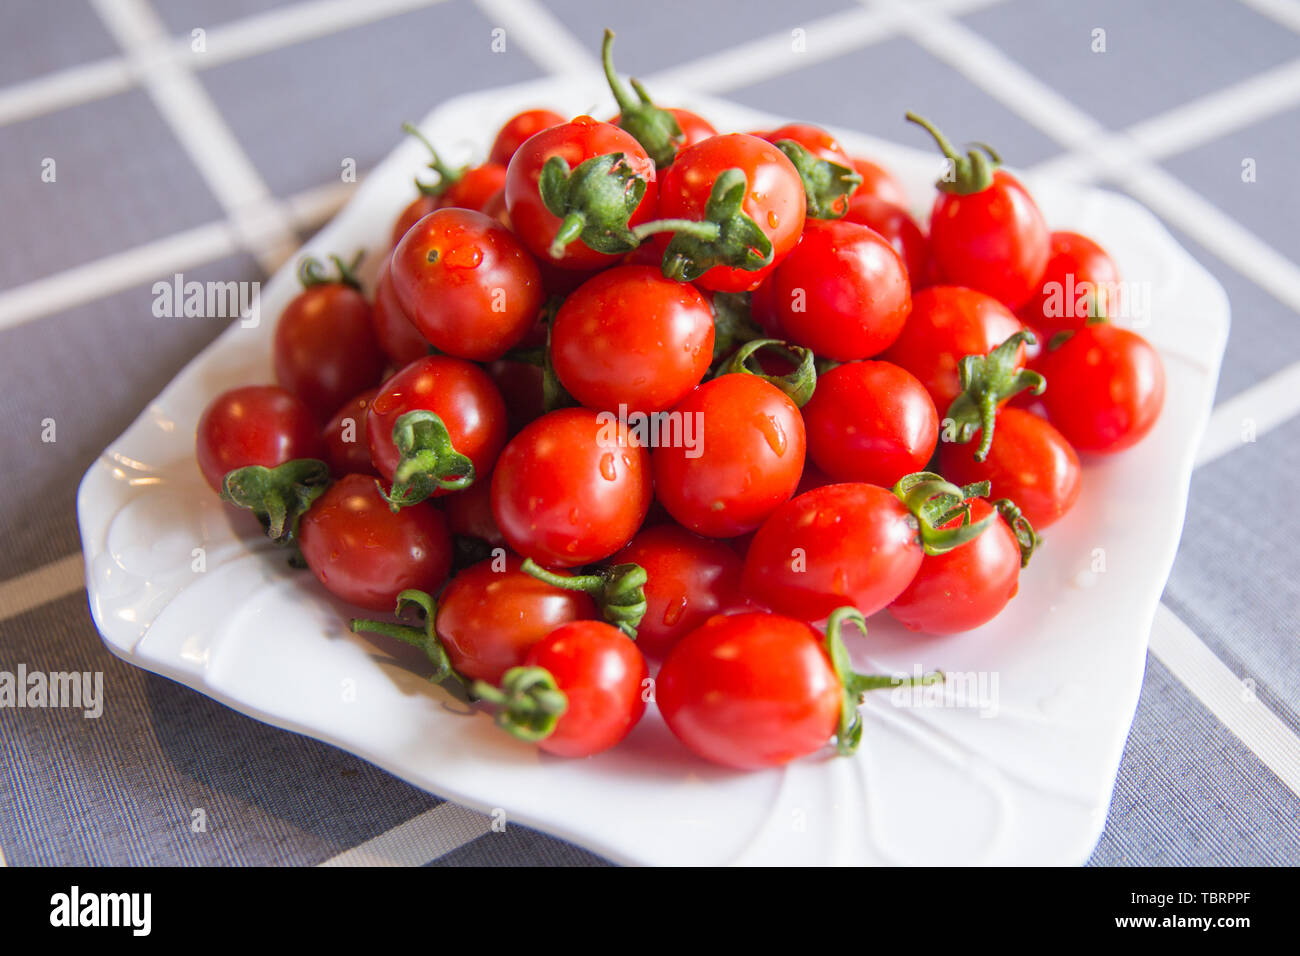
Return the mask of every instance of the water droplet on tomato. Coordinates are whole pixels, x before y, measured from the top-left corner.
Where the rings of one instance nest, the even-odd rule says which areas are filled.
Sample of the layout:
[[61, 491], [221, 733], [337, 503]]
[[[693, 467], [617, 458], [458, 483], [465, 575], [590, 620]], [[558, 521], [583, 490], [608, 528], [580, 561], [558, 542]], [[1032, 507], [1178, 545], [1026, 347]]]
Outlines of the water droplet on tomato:
[[774, 229], [778, 227], [780, 223], [780, 220], [777, 214], [773, 211], [769, 211], [767, 215], [767, 220], [769, 227]]
[[482, 249], [474, 245], [462, 245], [453, 249], [444, 256], [444, 263], [447, 268], [454, 269], [475, 269], [482, 263], [483, 257]]
[[671, 627], [677, 624], [681, 619], [687, 607], [687, 597], [681, 596], [666, 607], [663, 617], [662, 622], [666, 627]]
[[607, 452], [601, 458], [599, 464], [599, 470], [602, 477], [609, 481], [614, 481], [617, 477], [617, 472], [613, 453]]
[[779, 422], [772, 415], [760, 416], [757, 423], [768, 444], [776, 455], [783, 456], [787, 446], [787, 438]]

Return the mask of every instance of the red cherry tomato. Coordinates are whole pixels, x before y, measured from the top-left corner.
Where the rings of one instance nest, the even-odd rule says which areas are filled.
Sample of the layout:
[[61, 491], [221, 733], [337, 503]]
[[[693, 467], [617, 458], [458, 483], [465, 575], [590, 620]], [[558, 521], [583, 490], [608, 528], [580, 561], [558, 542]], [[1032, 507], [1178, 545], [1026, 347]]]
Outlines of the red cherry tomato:
[[[917, 378], [928, 391], [941, 418], [960, 392], [959, 362], [968, 354], [985, 355], [1023, 327], [1015, 316], [998, 301], [989, 296], [971, 289], [948, 286], [937, 286], [922, 290], [913, 297], [911, 314], [901, 334], [881, 358], [905, 369]], [[1022, 346], [1019, 352], [1020, 363], [1025, 360]]]
[[817, 157], [848, 168], [852, 168], [852, 161], [836, 139], [827, 131], [815, 125], [803, 123], [790, 123], [764, 134], [762, 138], [774, 144], [784, 140], [792, 140]]
[[865, 158], [852, 158], [851, 163], [855, 171], [862, 177], [862, 181], [854, 193], [854, 198], [870, 196], [905, 209], [909, 208], [906, 190], [901, 181], [894, 175], [878, 164]]
[[392, 283], [402, 309], [421, 334], [441, 352], [478, 361], [496, 360], [533, 328], [543, 300], [541, 276], [530, 254], [510, 231], [482, 213], [450, 208], [432, 212], [409, 230], [392, 254]]
[[484, 560], [458, 573], [439, 597], [435, 630], [455, 671], [469, 678], [498, 683], [506, 670], [523, 664], [530, 649], [555, 629], [570, 622], [598, 617], [596, 606], [585, 593], [551, 586], [520, 570], [521, 558], [508, 554], [503, 564], [494, 559]]
[[[1015, 535], [1004, 520], [997, 519], [970, 543], [943, 554], [925, 556], [916, 575], [906, 589], [888, 607], [890, 614], [911, 630], [935, 634], [949, 634], [973, 629], [993, 619], [1017, 593], [1022, 553]], [[971, 521], [979, 521], [993, 511], [993, 506], [983, 499], [972, 499], [971, 504]]]
[[823, 748], [836, 732], [843, 698], [842, 688], [818, 632], [802, 621], [771, 614], [753, 612], [714, 617], [682, 638], [669, 653], [656, 679], [656, 703], [672, 733], [692, 751], [713, 762], [744, 770], [778, 766]]
[[929, 284], [929, 262], [928, 241], [923, 231], [906, 209], [873, 195], [854, 194], [850, 201], [845, 220], [867, 226], [885, 238], [899, 254], [907, 268], [911, 288], [915, 291]]
[[[685, 109], [669, 107], [665, 109], [675, 117], [682, 132], [681, 140], [674, 140], [678, 150], [688, 147], [711, 137], [718, 135], [718, 131], [704, 118], [693, 112]], [[621, 118], [621, 114], [617, 114], [608, 121], [614, 125], [619, 125]]]
[[696, 387], [670, 414], [681, 418], [684, 438], [691, 428], [695, 441], [656, 446], [652, 454], [656, 497], [676, 521], [695, 532], [712, 537], [733, 537], [754, 529], [794, 492], [803, 470], [806, 444], [804, 424], [798, 408], [781, 390], [755, 375], [727, 374]]
[[277, 383], [302, 398], [321, 420], [326, 420], [345, 402], [359, 392], [376, 384], [384, 368], [385, 358], [375, 336], [370, 306], [358, 290], [339, 282], [326, 282], [307, 287], [291, 301], [282, 314], [275, 331], [272, 353]]
[[1073, 232], [1052, 232], [1050, 238], [1050, 257], [1035, 294], [1019, 313], [1024, 322], [1048, 338], [1060, 331], [1081, 329], [1093, 313], [1105, 314], [1092, 307], [1110, 302], [1120, 280], [1119, 270], [1109, 255], [1095, 241]]
[[1134, 332], [1105, 323], [1084, 326], [1056, 348], [1045, 351], [1035, 366], [1047, 379], [1049, 386], [1041, 398], [1050, 420], [1075, 449], [1097, 453], [1114, 453], [1130, 447], [1145, 437], [1159, 417], [1164, 402], [1165, 374], [1160, 356], [1146, 340]]
[[869, 358], [889, 347], [901, 333], [912, 306], [907, 269], [897, 251], [882, 236], [861, 224], [840, 220], [808, 220], [801, 241], [772, 274], [766, 300], [789, 341], [812, 349], [818, 356], [841, 361]]
[[636, 563], [646, 571], [647, 579], [644, 589], [647, 605], [644, 617], [637, 628], [637, 644], [646, 655], [662, 658], [676, 641], [715, 614], [743, 605], [744, 601], [740, 594], [741, 561], [733, 550], [724, 543], [697, 536], [674, 524], [665, 524], [642, 529], [625, 548], [609, 560], [611, 564]]
[[394, 364], [400, 367], [430, 353], [430, 344], [409, 319], [397, 299], [392, 283], [391, 256], [386, 257], [379, 273], [372, 312], [376, 337], [382, 350]]
[[565, 123], [564, 116], [547, 109], [530, 109], [516, 115], [506, 122], [497, 134], [489, 154], [489, 162], [506, 166], [522, 144], [538, 132]]
[[322, 439], [325, 449], [325, 459], [330, 466], [331, 472], [337, 477], [349, 474], [360, 474], [379, 475], [371, 460], [366, 424], [369, 407], [377, 389], [367, 389], [344, 404], [322, 431]]
[[503, 450], [492, 479], [492, 505], [497, 524], [513, 549], [545, 566], [573, 567], [600, 560], [616, 552], [630, 540], [646, 516], [651, 497], [650, 459], [646, 449], [619, 442], [617, 430], [591, 410], [571, 408], [548, 413], [524, 428]]
[[581, 404], [597, 409], [656, 412], [673, 406], [701, 381], [711, 362], [714, 342], [713, 313], [708, 301], [691, 285], [666, 279], [655, 269], [643, 266], [621, 266], [606, 271], [587, 281], [563, 303], [553, 323], [550, 354], [561, 383]]
[[1011, 498], [1036, 530], [1042, 530], [1061, 518], [1074, 505], [1080, 490], [1080, 464], [1074, 449], [1059, 431], [1046, 421], [1028, 411], [1006, 406], [998, 412], [992, 445], [985, 462], [975, 462], [973, 452], [978, 445], [980, 432], [976, 431], [970, 443], [940, 442], [940, 471], [950, 481], [962, 485], [988, 480], [991, 484], [991, 499]]
[[401, 591], [409, 588], [435, 593], [446, 578], [451, 566], [451, 543], [442, 514], [425, 502], [393, 512], [371, 476], [348, 475], [331, 485], [302, 517], [297, 535], [304, 560], [326, 589], [345, 602], [374, 611], [391, 612]]
[[324, 459], [325, 453], [317, 421], [311, 410], [296, 396], [277, 386], [246, 386], [225, 392], [214, 399], [201, 416], [196, 429], [196, 459], [207, 483], [220, 493], [225, 475], [235, 469], [255, 465], [271, 468], [291, 460], [303, 458]]
[[[772, 242], [773, 258], [769, 265], [753, 271], [725, 265], [714, 265], [695, 281], [701, 288], [716, 291], [739, 292], [754, 289], [796, 245], [804, 228], [805, 200], [802, 183], [794, 166], [775, 146], [759, 138], [743, 134], [731, 134], [712, 137], [680, 151], [671, 166], [664, 172], [659, 191], [659, 218], [703, 221], [707, 204], [718, 176], [730, 168], [739, 168], [745, 175], [748, 188], [741, 209]], [[661, 235], [654, 240], [660, 249], [667, 247], [669, 236]]]
[[933, 402], [920, 382], [906, 370], [885, 361], [866, 361], [842, 364], [819, 377], [813, 397], [802, 410], [807, 433], [808, 456], [819, 468], [836, 481], [853, 481], [891, 487], [905, 475], [922, 470], [934, 452], [938, 438], [938, 417]]
[[504, 164], [490, 162], [467, 170], [458, 178], [439, 196], [438, 208], [457, 208], [483, 212], [493, 197], [504, 189], [507, 169]]
[[600, 621], [585, 620], [562, 625], [529, 649], [524, 666], [541, 667], [550, 673], [568, 701], [551, 734], [538, 742], [539, 749], [562, 757], [586, 757], [606, 750], [623, 740], [643, 716], [645, 708], [643, 686], [649, 677], [646, 661], [635, 643], [615, 628]]

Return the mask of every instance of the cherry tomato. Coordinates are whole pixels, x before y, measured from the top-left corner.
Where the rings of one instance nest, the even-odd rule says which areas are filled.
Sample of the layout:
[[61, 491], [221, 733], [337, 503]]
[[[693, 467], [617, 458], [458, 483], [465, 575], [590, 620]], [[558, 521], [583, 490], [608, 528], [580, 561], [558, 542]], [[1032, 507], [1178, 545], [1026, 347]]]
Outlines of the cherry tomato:
[[467, 170], [448, 186], [439, 197], [438, 208], [457, 208], [483, 212], [491, 199], [504, 189], [507, 169], [504, 164], [490, 162]]
[[[1021, 563], [1021, 550], [1015, 534], [1003, 519], [994, 520], [974, 541], [944, 554], [925, 556], [917, 573], [906, 589], [888, 607], [890, 614], [911, 630], [935, 634], [949, 634], [973, 629], [993, 619], [1017, 593]], [[971, 504], [971, 521], [978, 521], [993, 512], [993, 505], [982, 499], [972, 499]]]
[[437, 600], [436, 632], [454, 669], [465, 677], [497, 683], [507, 669], [523, 664], [530, 649], [558, 627], [568, 623], [597, 617], [597, 607], [586, 593], [554, 587], [521, 570], [522, 559], [510, 553], [501, 564], [496, 558], [479, 562], [457, 574]]
[[220, 493], [225, 475], [233, 470], [251, 465], [258, 465], [270, 468], [300, 458], [325, 459], [318, 422], [312, 412], [300, 398], [277, 386], [247, 386], [228, 391], [218, 396], [203, 413], [196, 428], [196, 459], [207, 483]]
[[545, 566], [573, 567], [601, 560], [619, 550], [633, 537], [646, 515], [652, 495], [649, 452], [620, 439], [616, 427], [591, 410], [571, 408], [548, 413], [525, 427], [503, 450], [492, 479], [492, 505], [497, 524], [513, 549]]
[[372, 310], [376, 337], [382, 350], [394, 364], [400, 367], [430, 353], [430, 344], [409, 319], [397, 299], [392, 283], [391, 256], [386, 257], [379, 273]]
[[367, 431], [367, 416], [369, 408], [377, 389], [367, 389], [344, 404], [322, 431], [322, 439], [325, 449], [325, 459], [330, 466], [331, 472], [337, 477], [349, 474], [360, 474], [379, 475], [371, 460]]
[[643, 686], [649, 677], [646, 661], [635, 643], [615, 628], [600, 621], [584, 620], [566, 624], [553, 631], [529, 650], [524, 666], [545, 668], [567, 699], [567, 706], [550, 735], [537, 742], [539, 749], [562, 757], [586, 757], [606, 750], [623, 740], [643, 716], [645, 708]]
[[[691, 111], [680, 108], [669, 107], [665, 110], [674, 116], [682, 133], [680, 140], [673, 140], [679, 150], [717, 135], [718, 131], [706, 119]], [[608, 121], [614, 125], [619, 125], [621, 118], [621, 114], [617, 114]]]
[[843, 698], [842, 687], [818, 632], [804, 622], [772, 614], [754, 612], [714, 617], [682, 638], [670, 651], [658, 675], [655, 696], [660, 711], [673, 734], [695, 753], [721, 765], [747, 770], [778, 766], [823, 748], [837, 731]]
[[513, 233], [485, 215], [474, 211], [448, 208], [438, 210], [418, 222], [403, 238], [392, 255], [392, 282], [400, 305], [420, 333], [441, 352], [478, 361], [489, 361], [500, 357], [532, 329], [543, 301], [541, 277], [535, 262]]
[[697, 536], [674, 524], [664, 524], [642, 529], [625, 548], [609, 560], [611, 564], [636, 563], [646, 571], [647, 581], [643, 588], [647, 604], [645, 614], [637, 629], [637, 644], [646, 655], [662, 657], [677, 640], [715, 614], [743, 605], [744, 601], [740, 594], [741, 561], [727, 544]]
[[792, 140], [817, 157], [848, 168], [852, 168], [852, 161], [832, 134], [817, 126], [805, 123], [790, 123], [764, 134], [762, 138], [774, 144], [784, 140]]
[[[971, 289], [948, 286], [936, 286], [919, 291], [912, 299], [912, 311], [902, 332], [881, 358], [905, 369], [917, 378], [929, 393], [941, 418], [961, 391], [958, 367], [961, 359], [970, 354], [985, 355], [1023, 327], [1013, 314], [994, 298]], [[1020, 363], [1024, 361], [1023, 345], [1018, 352]]]
[[1077, 454], [1061, 433], [1049, 423], [1028, 411], [1006, 406], [998, 414], [992, 444], [985, 462], [975, 462], [973, 452], [980, 442], [978, 430], [969, 444], [940, 442], [940, 472], [951, 481], [963, 485], [988, 480], [991, 484], [990, 498], [1011, 498], [1036, 530], [1042, 530], [1061, 518], [1073, 505], [1079, 494], [1081, 474]]
[[905, 209], [909, 208], [906, 189], [898, 178], [880, 165], [868, 159], [862, 158], [851, 158], [851, 164], [855, 171], [861, 176], [862, 180], [854, 194], [854, 198], [870, 196]]
[[564, 116], [547, 109], [529, 109], [516, 115], [506, 122], [497, 134], [489, 154], [489, 162], [506, 166], [522, 144], [538, 132], [565, 123]]
[[1058, 332], [1081, 329], [1091, 315], [1106, 313], [1094, 307], [1110, 302], [1120, 280], [1119, 270], [1111, 258], [1095, 241], [1073, 232], [1054, 232], [1050, 234], [1049, 259], [1033, 297], [1018, 312], [1023, 321], [1049, 338]]
[[1135, 445], [1152, 429], [1162, 410], [1165, 391], [1165, 372], [1159, 355], [1145, 339], [1133, 332], [1104, 322], [1085, 326], [1053, 350], [1049, 348], [1035, 364], [1050, 385], [1041, 398], [1049, 419], [1074, 448], [1087, 452], [1114, 453]]
[[912, 305], [907, 269], [897, 251], [882, 236], [863, 225], [842, 220], [808, 220], [801, 241], [773, 273], [767, 300], [788, 340], [811, 349], [819, 356], [845, 362], [874, 356], [891, 345], [903, 329]]
[[842, 364], [819, 377], [813, 397], [802, 409], [807, 434], [808, 456], [819, 468], [836, 481], [853, 481], [891, 487], [905, 475], [922, 470], [934, 452], [938, 438], [938, 417], [933, 402], [920, 382], [904, 369], [882, 360]]
[[899, 254], [906, 266], [911, 287], [914, 292], [929, 284], [929, 262], [928, 241], [923, 231], [905, 208], [872, 195], [854, 195], [850, 200], [845, 220], [867, 226], [885, 238]]
[[328, 591], [346, 602], [373, 611], [392, 612], [399, 592], [409, 588], [435, 593], [446, 578], [451, 566], [451, 542], [442, 514], [425, 502], [393, 512], [371, 476], [350, 474], [331, 485], [302, 517], [297, 535], [304, 561]]
[[359, 392], [376, 385], [384, 368], [385, 358], [376, 338], [369, 304], [358, 290], [341, 282], [324, 282], [307, 287], [291, 301], [282, 314], [275, 330], [272, 353], [277, 383], [302, 398], [321, 420], [327, 420], [341, 405]]
[[665, 279], [657, 269], [644, 266], [621, 266], [606, 271], [587, 281], [563, 303], [553, 323], [550, 354], [561, 383], [581, 404], [597, 409], [656, 412], [673, 406], [701, 381], [712, 360], [714, 337], [713, 313], [708, 301], [692, 285]]
[[804, 423], [796, 405], [775, 386], [752, 374], [725, 374], [694, 389], [669, 415], [680, 417], [686, 441], [656, 447], [652, 453], [656, 497], [677, 522], [697, 533], [712, 537], [733, 537], [754, 529], [794, 492], [803, 470], [806, 444]]

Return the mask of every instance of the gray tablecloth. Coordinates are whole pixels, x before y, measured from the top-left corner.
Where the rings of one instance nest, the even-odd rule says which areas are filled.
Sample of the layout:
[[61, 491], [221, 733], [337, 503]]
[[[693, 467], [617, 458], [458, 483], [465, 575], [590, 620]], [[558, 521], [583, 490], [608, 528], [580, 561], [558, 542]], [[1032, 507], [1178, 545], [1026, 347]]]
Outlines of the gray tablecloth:
[[[351, 156], [363, 173], [395, 145], [399, 123], [456, 94], [592, 65], [603, 25], [618, 30], [620, 66], [643, 77], [663, 73], [764, 109], [919, 143], [898, 118], [907, 107], [995, 142], [1012, 163], [1127, 191], [1152, 209], [1227, 288], [1235, 315], [1214, 420], [1192, 488], [1185, 536], [1154, 633], [1140, 705], [1094, 864], [1300, 864], [1300, 583], [1293, 476], [1300, 467], [1300, 189], [1300, 4], [1293, 0], [974, 0], [877, 5], [846, 0], [602, 3], [595, 0], [292, 2], [284, 0], [8, 0], [0, 6], [0, 462], [0, 670], [103, 671], [107, 709], [94, 721], [65, 710], [0, 710], [0, 849], [11, 864], [237, 864], [384, 861], [449, 864], [602, 863], [578, 848], [517, 826], [492, 834], [482, 818], [410, 787], [345, 752], [249, 720], [171, 681], [131, 668], [106, 653], [86, 612], [73, 496], [82, 471], [189, 359], [222, 330], [215, 319], [153, 319], [150, 286], [182, 270], [188, 279], [261, 279], [337, 207], [340, 162]], [[798, 58], [771, 55], [801, 36], [807, 49]], [[498, 27], [507, 49], [490, 52]]]

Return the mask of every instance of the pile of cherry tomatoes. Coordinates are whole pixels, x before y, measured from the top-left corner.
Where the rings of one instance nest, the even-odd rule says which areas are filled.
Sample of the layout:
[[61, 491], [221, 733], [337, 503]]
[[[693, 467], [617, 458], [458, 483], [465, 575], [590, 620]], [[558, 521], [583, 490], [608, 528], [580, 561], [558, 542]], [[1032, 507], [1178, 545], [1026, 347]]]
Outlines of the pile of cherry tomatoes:
[[273, 343], [276, 384], [239, 387], [216, 398], [197, 425], [197, 460], [209, 484], [230, 503], [249, 509], [337, 598], [377, 616], [352, 626], [423, 648], [439, 682], [494, 709], [500, 726], [554, 754], [585, 757], [620, 742], [653, 700], [676, 737], [701, 756], [739, 769], [778, 765], [834, 742], [845, 753], [860, 739], [860, 696], [900, 680], [852, 673], [842, 631], [884, 610], [915, 631], [946, 634], [981, 626], [1008, 604], [1041, 531], [1069, 511], [1080, 491], [1080, 452], [1108, 455], [1135, 444], [1153, 427], [1164, 399], [1160, 357], [1138, 334], [1107, 322], [1101, 290], [1120, 282], [1113, 260], [1086, 236], [1050, 231], [1032, 197], [986, 146], [961, 154], [926, 121], [913, 116], [949, 159], [926, 229], [911, 216], [897, 179], [811, 124], [723, 134], [689, 110], [659, 108], [635, 80], [630, 92], [613, 70], [606, 34], [605, 68], [621, 112], [608, 121], [531, 109], [508, 121], [481, 166], [451, 169], [431, 150], [432, 178], [397, 218], [376, 286], [367, 297], [355, 277], [356, 262], [304, 260], [301, 292], [280, 316]]

